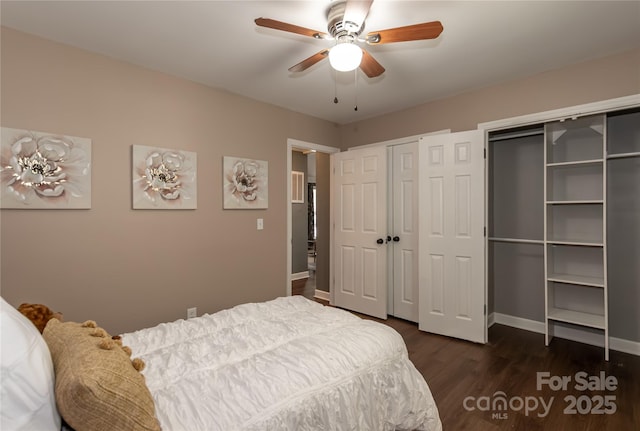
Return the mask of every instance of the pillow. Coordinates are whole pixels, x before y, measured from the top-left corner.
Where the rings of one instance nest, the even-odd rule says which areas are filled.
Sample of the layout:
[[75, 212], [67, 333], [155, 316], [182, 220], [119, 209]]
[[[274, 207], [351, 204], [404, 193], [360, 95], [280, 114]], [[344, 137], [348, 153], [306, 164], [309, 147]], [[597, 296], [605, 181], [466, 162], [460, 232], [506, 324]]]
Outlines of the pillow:
[[60, 430], [61, 419], [56, 407], [54, 392], [54, 369], [48, 347], [34, 324], [0, 297], [0, 325], [1, 355], [0, 378], [2, 383], [0, 389], [0, 429], [15, 431], [39, 431]]
[[59, 411], [67, 423], [77, 431], [159, 431], [160, 427], [156, 418], [153, 400], [142, 375], [134, 367], [128, 353], [102, 329], [91, 325], [69, 322], [63, 323], [56, 319], [51, 319], [45, 328], [43, 336], [49, 346], [56, 374], [55, 395]]

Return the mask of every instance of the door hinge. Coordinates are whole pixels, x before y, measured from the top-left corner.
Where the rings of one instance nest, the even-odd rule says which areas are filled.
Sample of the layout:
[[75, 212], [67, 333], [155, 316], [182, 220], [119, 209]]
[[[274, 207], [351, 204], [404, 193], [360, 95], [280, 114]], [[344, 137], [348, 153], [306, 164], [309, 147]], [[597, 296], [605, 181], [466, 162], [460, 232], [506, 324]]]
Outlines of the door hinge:
[[485, 303], [484, 308], [484, 316], [488, 315], [487, 314], [487, 307]]
[[487, 230], [485, 225], [484, 229], [484, 233], [483, 234], [485, 238], [487, 234]]
[[487, 153], [486, 148], [484, 148], [484, 159], [486, 159]]

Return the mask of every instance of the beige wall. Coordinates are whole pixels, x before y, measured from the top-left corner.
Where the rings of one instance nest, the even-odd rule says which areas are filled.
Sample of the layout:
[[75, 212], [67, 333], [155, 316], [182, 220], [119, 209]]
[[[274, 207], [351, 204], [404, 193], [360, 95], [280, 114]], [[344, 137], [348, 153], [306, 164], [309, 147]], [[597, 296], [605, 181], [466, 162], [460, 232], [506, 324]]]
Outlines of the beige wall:
[[[287, 137], [323, 145], [338, 146], [338, 129], [334, 124], [142, 68], [3, 28], [1, 36], [1, 126], [92, 138], [92, 210], [1, 210], [1, 295], [15, 307], [22, 302], [45, 303], [64, 313], [67, 320], [93, 319], [113, 333], [133, 330], [186, 316], [186, 307], [198, 306], [198, 313], [213, 312], [242, 302], [267, 300], [286, 293], [286, 171]], [[131, 209], [131, 146], [137, 144], [196, 151], [198, 160], [198, 209], [189, 211], [144, 211]], [[222, 159], [224, 155], [249, 157], [269, 161], [269, 210], [223, 211], [221, 193]], [[256, 218], [264, 218], [264, 231], [256, 231]]]
[[398, 112], [341, 126], [341, 143], [343, 149], [351, 147], [410, 136], [445, 129], [456, 131], [476, 129], [478, 123], [497, 120], [640, 93], [640, 48], [623, 53], [547, 72], [523, 79], [466, 93], [453, 97], [436, 101]]

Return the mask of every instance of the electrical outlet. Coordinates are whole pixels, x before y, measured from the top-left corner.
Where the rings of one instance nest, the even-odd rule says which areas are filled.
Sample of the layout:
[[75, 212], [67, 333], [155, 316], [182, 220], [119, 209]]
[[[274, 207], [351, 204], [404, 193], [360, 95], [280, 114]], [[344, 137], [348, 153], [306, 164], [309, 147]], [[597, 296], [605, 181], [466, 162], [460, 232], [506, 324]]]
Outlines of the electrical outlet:
[[197, 308], [195, 307], [191, 308], [188, 308], [187, 311], [187, 319], [189, 319], [197, 317]]

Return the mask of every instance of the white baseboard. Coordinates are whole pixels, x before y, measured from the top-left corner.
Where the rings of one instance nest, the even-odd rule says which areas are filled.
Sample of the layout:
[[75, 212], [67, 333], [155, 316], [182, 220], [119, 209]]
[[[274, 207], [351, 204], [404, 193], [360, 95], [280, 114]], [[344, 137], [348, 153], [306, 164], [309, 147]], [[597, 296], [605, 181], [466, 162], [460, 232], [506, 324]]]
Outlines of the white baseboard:
[[291, 279], [292, 281], [301, 279], [308, 278], [309, 276], [309, 271], [304, 271], [302, 272], [291, 274]]
[[[541, 322], [522, 318], [494, 312], [488, 316], [488, 325], [489, 327], [496, 323], [538, 333], [545, 334], [545, 323]], [[604, 339], [602, 335], [583, 331], [577, 328], [555, 326], [554, 337], [566, 339], [583, 343], [600, 347], [604, 347]], [[609, 349], [640, 356], [640, 342], [622, 339], [614, 337], [609, 337]]]
[[499, 313], [494, 312], [489, 316], [493, 316], [492, 323], [502, 324], [508, 326], [509, 326], [537, 333], [545, 334], [545, 327], [544, 322], [536, 321]]
[[610, 349], [614, 350], [635, 355], [640, 356], [640, 342], [636, 342], [624, 339], [617, 338], [613, 337], [610, 337]]
[[315, 289], [314, 296], [315, 298], [326, 301], [330, 301], [330, 292], [317, 289]]

